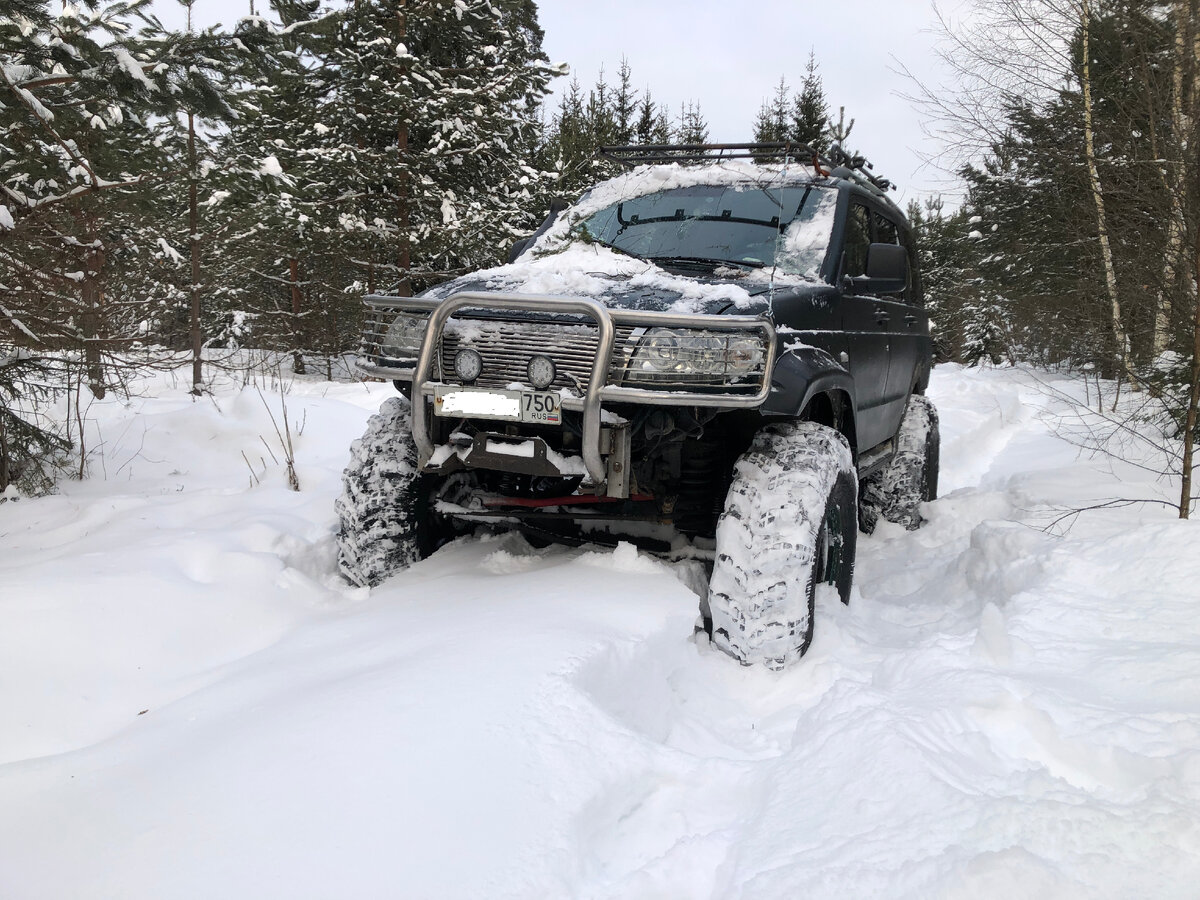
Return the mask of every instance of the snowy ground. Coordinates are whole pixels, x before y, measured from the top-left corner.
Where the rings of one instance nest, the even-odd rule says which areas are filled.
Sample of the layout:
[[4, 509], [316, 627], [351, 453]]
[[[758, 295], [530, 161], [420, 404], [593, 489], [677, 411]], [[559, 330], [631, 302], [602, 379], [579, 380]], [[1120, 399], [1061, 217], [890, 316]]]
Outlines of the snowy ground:
[[333, 575], [332, 504], [348, 444], [391, 388], [295, 382], [286, 397], [290, 418], [305, 425], [295, 445], [302, 492], [293, 494], [263, 445], [277, 440], [257, 391], [230, 386], [197, 403], [165, 380], [134, 401], [95, 404], [95, 477], [53, 497], [0, 504], [0, 898], [385, 898], [1196, 897], [1200, 878], [1200, 528], [1155, 505], [1089, 512], [1043, 532], [1055, 510], [1114, 497], [1169, 497], [1174, 487], [1135, 467], [1083, 456], [1054, 434], [1061, 402], [1049, 399], [1030, 372], [938, 368], [931, 391], [943, 418], [942, 493], [915, 534], [888, 525], [861, 541], [857, 585], [849, 608], [821, 596], [814, 645], [802, 664], [783, 674], [739, 667], [690, 636], [697, 606], [683, 572], [631, 551], [533, 550], [514, 537], [464, 540], [371, 592], [347, 588]]

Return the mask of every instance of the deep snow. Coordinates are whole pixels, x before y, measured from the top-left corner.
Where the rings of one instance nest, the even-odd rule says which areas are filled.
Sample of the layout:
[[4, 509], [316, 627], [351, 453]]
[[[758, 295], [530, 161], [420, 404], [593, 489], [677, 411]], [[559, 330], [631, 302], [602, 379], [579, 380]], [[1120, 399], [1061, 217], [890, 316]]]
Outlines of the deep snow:
[[[848, 608], [823, 593], [810, 655], [786, 673], [741, 668], [691, 635], [697, 609], [689, 564], [670, 566], [631, 550], [533, 550], [514, 536], [463, 540], [372, 591], [344, 586], [333, 573], [333, 501], [349, 444], [391, 388], [295, 381], [287, 394], [302, 492], [293, 494], [262, 442], [277, 443], [258, 391], [230, 384], [197, 403], [166, 379], [145, 385], [144, 397], [93, 405], [94, 477], [47, 498], [0, 503], [0, 898], [24, 898], [933, 897], [1196, 897], [1200, 862], [1200, 528], [1155, 505], [1091, 511], [1042, 532], [1059, 510], [1113, 497], [1170, 497], [1174, 485], [1134, 466], [1086, 456], [1056, 435], [1064, 408], [1029, 371], [936, 369], [931, 390], [942, 417], [942, 498], [924, 508], [928, 523], [916, 533], [885, 524], [860, 542], [857, 582]], [[1082, 387], [1060, 379], [1053, 386], [1081, 397]]]

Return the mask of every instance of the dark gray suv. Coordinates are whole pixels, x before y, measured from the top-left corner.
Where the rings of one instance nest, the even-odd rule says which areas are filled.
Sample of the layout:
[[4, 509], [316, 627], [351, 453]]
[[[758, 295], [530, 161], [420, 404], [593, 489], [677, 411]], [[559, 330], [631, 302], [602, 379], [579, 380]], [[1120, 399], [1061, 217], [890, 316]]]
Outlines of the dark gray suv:
[[521, 530], [533, 540], [582, 543], [629, 541], [672, 558], [696, 557], [709, 566], [710, 588], [700, 602], [701, 623], [717, 645], [742, 662], [781, 667], [802, 656], [812, 639], [816, 590], [827, 583], [849, 602], [858, 529], [871, 530], [880, 516], [915, 529], [921, 522], [919, 505], [937, 496], [938, 434], [936, 411], [924, 396], [931, 365], [931, 345], [909, 225], [863, 162], [837, 152], [827, 159], [795, 145], [609, 148], [606, 155], [632, 164], [628, 171], [596, 186], [516, 247], [509, 263], [440, 286], [417, 298], [371, 296], [359, 367], [364, 374], [393, 381], [401, 394], [385, 404], [353, 449], [340, 500], [339, 565], [351, 582], [372, 585], [479, 524]]

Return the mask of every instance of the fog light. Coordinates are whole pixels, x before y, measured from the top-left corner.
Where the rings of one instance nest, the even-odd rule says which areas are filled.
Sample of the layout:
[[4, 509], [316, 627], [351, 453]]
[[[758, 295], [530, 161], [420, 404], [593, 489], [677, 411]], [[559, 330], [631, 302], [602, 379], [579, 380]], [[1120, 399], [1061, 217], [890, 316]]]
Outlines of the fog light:
[[457, 376], [465, 383], [470, 383], [475, 381], [481, 373], [483, 363], [481, 355], [473, 349], [464, 349], [457, 352], [454, 359], [454, 369]]
[[527, 366], [527, 374], [533, 387], [538, 390], [544, 390], [553, 382], [556, 376], [556, 368], [552, 360], [545, 356], [538, 355], [531, 358]]

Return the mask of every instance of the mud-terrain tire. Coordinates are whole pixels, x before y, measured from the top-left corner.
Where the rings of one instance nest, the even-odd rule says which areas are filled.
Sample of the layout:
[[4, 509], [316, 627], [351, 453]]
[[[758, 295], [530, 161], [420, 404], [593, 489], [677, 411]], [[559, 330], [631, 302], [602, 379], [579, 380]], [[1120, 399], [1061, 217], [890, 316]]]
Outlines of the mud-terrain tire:
[[716, 531], [716, 554], [708, 598], [714, 644], [746, 665], [761, 664], [779, 670], [799, 659], [808, 649], [814, 632], [815, 590], [818, 583], [834, 584], [843, 602], [848, 602], [853, 574], [857, 528], [857, 482], [850, 447], [842, 435], [828, 426], [804, 422], [769, 424], [756, 435], [749, 449], [737, 460], [731, 485]]
[[919, 509], [920, 504], [937, 498], [940, 457], [940, 435], [938, 413], [932, 402], [925, 396], [913, 394], [910, 398], [896, 438], [896, 452], [887, 466], [863, 480], [860, 492], [860, 526], [865, 533], [872, 534], [880, 517], [911, 530], [917, 529], [924, 521]]
[[344, 577], [358, 586], [375, 586], [388, 576], [413, 564], [436, 548], [437, 534], [429, 511], [429, 498], [433, 480], [419, 474], [417, 467], [417, 449], [412, 439], [409, 401], [401, 396], [386, 400], [377, 414], [372, 416], [362, 437], [351, 445], [351, 459], [342, 476], [343, 492], [335, 503], [339, 526], [336, 540], [338, 567]]

